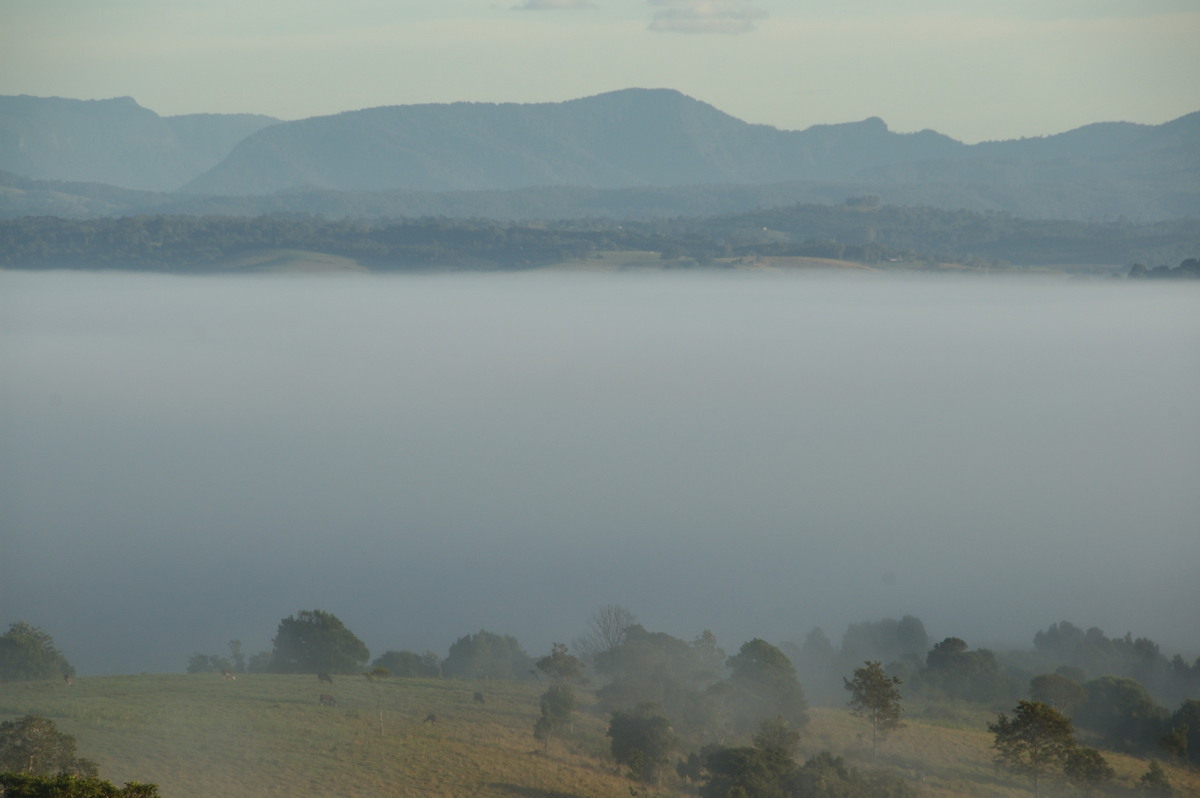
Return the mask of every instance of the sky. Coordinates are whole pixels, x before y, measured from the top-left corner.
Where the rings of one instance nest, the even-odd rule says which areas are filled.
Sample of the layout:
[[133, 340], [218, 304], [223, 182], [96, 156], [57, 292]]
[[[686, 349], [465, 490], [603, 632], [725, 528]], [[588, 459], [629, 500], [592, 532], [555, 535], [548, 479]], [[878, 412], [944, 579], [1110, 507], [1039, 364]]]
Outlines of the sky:
[[99, 99], [127, 95], [162, 115], [249, 112], [294, 119], [386, 105], [457, 102], [556, 102], [632, 87], [676, 89], [745, 121], [789, 129], [881, 117], [897, 132], [933, 129], [966, 142], [1048, 135], [1102, 120], [1159, 124], [1200, 109], [1194, 44], [1200, 31], [1200, 5], [1193, 0], [721, 0], [253, 0], [0, 0], [0, 94]]

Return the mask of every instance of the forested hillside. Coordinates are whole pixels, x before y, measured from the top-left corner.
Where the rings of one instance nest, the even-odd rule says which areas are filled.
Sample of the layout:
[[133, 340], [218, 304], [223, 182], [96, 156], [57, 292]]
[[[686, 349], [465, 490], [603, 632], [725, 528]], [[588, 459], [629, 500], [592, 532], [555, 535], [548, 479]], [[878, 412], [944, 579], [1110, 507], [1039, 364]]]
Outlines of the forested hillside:
[[0, 266], [15, 268], [114, 268], [165, 271], [218, 271], [234, 267], [240, 260], [272, 250], [292, 250], [346, 258], [373, 270], [444, 268], [475, 270], [525, 268], [603, 259], [606, 253], [632, 251], [652, 254], [659, 266], [755, 266], [767, 258], [819, 258], [873, 265], [878, 268], [939, 268], [946, 263], [981, 269], [1040, 267], [1104, 267], [1124, 273], [1136, 264], [1149, 269], [1181, 263], [1200, 252], [1200, 220], [1180, 220], [1149, 225], [1025, 220], [1002, 214], [983, 214], [878, 205], [877, 198], [865, 197], [836, 206], [801, 205], [746, 214], [622, 224], [600, 220], [515, 224], [466, 219], [332, 220], [293, 214], [245, 218], [210, 216], [144, 216], [114, 219], [71, 220], [38, 216], [0, 222]]

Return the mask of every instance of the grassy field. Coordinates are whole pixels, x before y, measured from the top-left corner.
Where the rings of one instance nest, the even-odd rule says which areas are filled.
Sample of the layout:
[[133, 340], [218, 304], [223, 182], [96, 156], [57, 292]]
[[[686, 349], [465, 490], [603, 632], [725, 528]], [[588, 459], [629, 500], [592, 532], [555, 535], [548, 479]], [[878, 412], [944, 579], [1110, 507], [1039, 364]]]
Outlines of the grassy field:
[[[244, 675], [229, 682], [214, 674], [128, 676], [78, 679], [70, 688], [60, 682], [0, 684], [0, 721], [31, 713], [48, 717], [78, 741], [78, 754], [99, 762], [101, 777], [120, 783], [133, 780], [157, 783], [164, 798], [263, 796], [409, 796], [553, 798], [629, 795], [629, 783], [605, 755], [604, 719], [590, 710], [586, 695], [572, 731], [543, 749], [531, 734], [543, 685], [446, 680], [335, 678], [334, 685], [320, 684], [314, 676]], [[882, 747], [872, 763], [867, 729], [841, 709], [814, 709], [812, 722], [802, 732], [802, 758], [827, 749], [860, 766], [890, 767], [921, 784], [923, 796], [1028, 796], [1026, 785], [993, 768], [985, 723], [994, 717], [983, 711], [927, 720], [920, 709]], [[1143, 760], [1105, 752], [1118, 774], [1119, 786], [1109, 795], [1135, 795], [1132, 786], [1148, 764]], [[1178, 795], [1200, 795], [1200, 774], [1166, 767]], [[641, 795], [685, 795], [680, 787], [664, 784]], [[320, 693], [334, 695], [337, 706], [321, 706]], [[436, 725], [422, 722], [430, 712], [439, 716]], [[476, 703], [473, 692], [482, 691], [487, 703]], [[1059, 794], [1054, 784], [1043, 795]]]

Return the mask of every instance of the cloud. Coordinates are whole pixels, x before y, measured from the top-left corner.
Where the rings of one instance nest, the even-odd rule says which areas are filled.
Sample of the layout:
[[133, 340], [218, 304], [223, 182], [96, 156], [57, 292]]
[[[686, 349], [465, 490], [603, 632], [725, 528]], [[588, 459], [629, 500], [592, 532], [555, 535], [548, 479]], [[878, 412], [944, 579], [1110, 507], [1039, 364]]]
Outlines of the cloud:
[[648, 28], [653, 31], [683, 33], [743, 33], [754, 29], [754, 20], [767, 17], [767, 11], [752, 6], [749, 0], [648, 0], [651, 6], [658, 7]]
[[593, 3], [588, 0], [526, 0], [520, 5], [513, 6], [513, 10], [549, 10], [582, 9], [595, 7]]

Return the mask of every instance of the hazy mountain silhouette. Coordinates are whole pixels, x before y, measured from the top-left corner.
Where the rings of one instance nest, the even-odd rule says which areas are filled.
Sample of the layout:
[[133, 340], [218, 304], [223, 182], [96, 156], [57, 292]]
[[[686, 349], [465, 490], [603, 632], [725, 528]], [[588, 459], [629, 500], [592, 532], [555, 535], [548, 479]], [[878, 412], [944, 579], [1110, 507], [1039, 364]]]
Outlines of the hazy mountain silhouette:
[[[74, 216], [161, 212], [249, 215], [297, 211], [331, 215], [445, 215], [511, 218], [602, 216], [622, 218], [737, 212], [798, 202], [840, 202], [850, 195], [878, 194], [885, 203], [1008, 213], [1039, 218], [1158, 220], [1200, 215], [1200, 111], [1161, 125], [1102, 122], [1052, 136], [966, 145], [936, 132], [894, 133], [879, 118], [789, 131], [744, 122], [673, 90], [629, 89], [560, 103], [522, 104], [455, 103], [382, 107], [276, 124], [270, 117], [206, 115], [161, 117], [125, 98], [97, 102], [27, 97], [0, 98], [0, 172], [0, 216], [46, 213]], [[129, 188], [174, 192], [133, 196]]]
[[124, 188], [171, 191], [222, 160], [237, 143], [255, 131], [278, 120], [266, 116], [203, 114], [162, 117], [128, 97], [91, 101], [23, 96], [0, 96], [0, 169], [31, 178], [106, 183]]
[[247, 137], [225, 160], [184, 188], [190, 192], [227, 195], [261, 194], [302, 187], [341, 190], [482, 190], [561, 185], [602, 188], [733, 183], [763, 183], [791, 179], [837, 179], [856, 169], [953, 155], [965, 146], [937, 133], [894, 134], [878, 118], [844, 125], [817, 126], [798, 133], [744, 122], [673, 90], [629, 89], [561, 103], [525, 104], [464, 103], [383, 107], [282, 124]]

